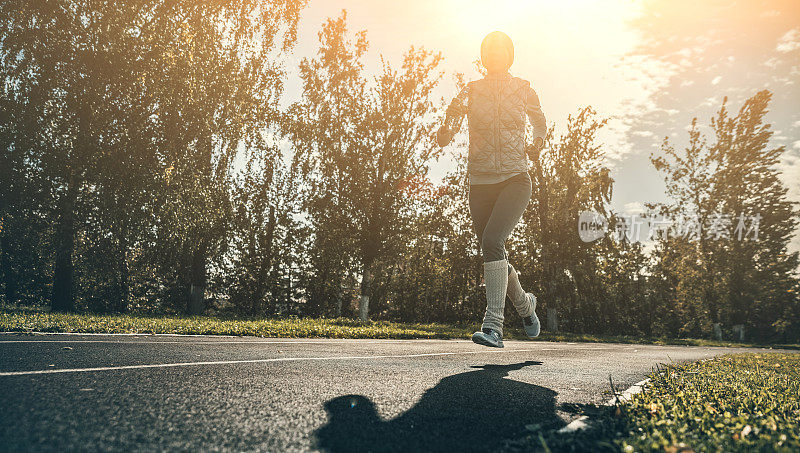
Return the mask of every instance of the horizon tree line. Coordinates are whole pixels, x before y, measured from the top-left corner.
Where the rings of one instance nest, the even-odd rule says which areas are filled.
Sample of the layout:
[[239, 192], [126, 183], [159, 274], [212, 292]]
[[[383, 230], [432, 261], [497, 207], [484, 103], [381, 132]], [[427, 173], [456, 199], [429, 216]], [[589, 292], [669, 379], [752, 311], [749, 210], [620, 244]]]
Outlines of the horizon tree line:
[[[0, 299], [5, 306], [46, 304], [55, 311], [136, 312], [269, 316], [285, 314], [459, 323], [473, 322], [485, 307], [478, 246], [468, 217], [465, 154], [445, 155], [430, 139], [445, 106], [434, 94], [445, 76], [441, 54], [412, 46], [397, 63], [381, 59], [380, 71], [369, 75], [364, 66], [369, 44], [366, 32], [349, 33], [346, 12], [322, 23], [317, 54], [300, 62], [301, 97], [281, 109], [286, 70], [282, 62], [292, 49], [304, 0], [227, 0], [208, 7], [191, 2], [62, 0], [43, 4], [13, 1], [0, 4], [0, 69], [4, 82], [0, 108]], [[696, 240], [669, 234], [656, 238], [653, 250], [609, 235], [589, 244], [579, 240], [576, 228], [580, 210], [602, 212], [614, 227], [620, 219], [610, 206], [614, 183], [598, 133], [606, 124], [590, 106], [570, 115], [558, 137], [552, 124], [542, 154], [532, 159], [533, 200], [508, 245], [509, 255], [519, 266], [523, 286], [538, 294], [547, 330], [656, 336], [733, 336], [733, 326], [746, 326], [749, 338], [786, 341], [800, 339], [798, 254], [787, 249], [799, 219], [797, 204], [790, 201], [776, 166], [785, 149], [769, 145], [772, 132], [766, 121], [771, 92], [759, 91], [734, 114], [725, 100], [711, 123], [711, 137], [704, 136], [693, 119], [687, 147], [678, 151], [668, 139], [650, 161], [664, 175], [670, 202], [647, 206], [650, 214], [697, 217], [705, 226], [716, 212], [759, 214], [763, 219], [759, 241], [711, 241], [702, 229]], [[430, 182], [429, 166], [447, 155], [455, 165], [440, 184]]]

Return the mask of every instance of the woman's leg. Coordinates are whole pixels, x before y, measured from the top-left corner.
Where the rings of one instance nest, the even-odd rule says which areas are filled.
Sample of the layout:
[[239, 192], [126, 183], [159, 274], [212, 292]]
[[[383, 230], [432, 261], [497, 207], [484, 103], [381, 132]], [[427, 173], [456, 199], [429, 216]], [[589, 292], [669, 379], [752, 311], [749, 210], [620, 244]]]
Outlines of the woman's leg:
[[521, 286], [516, 269], [509, 263], [509, 273], [507, 289], [507, 296], [512, 302], [519, 315], [523, 318], [533, 315], [533, 305], [527, 296], [524, 290]]
[[470, 207], [476, 232], [480, 234], [484, 265], [484, 276], [487, 294], [487, 309], [482, 328], [490, 328], [502, 333], [503, 327], [503, 312], [509, 276], [509, 269], [505, 247], [505, 240], [517, 224], [530, 201], [531, 191], [531, 182], [528, 173], [522, 173], [500, 183], [482, 187], [473, 194], [473, 190], [476, 186], [471, 187], [470, 198]]
[[[470, 187], [469, 198], [470, 208], [474, 231], [480, 243], [482, 242], [483, 233], [501, 189], [500, 184], [482, 185], [475, 185]], [[519, 315], [524, 318], [531, 315], [533, 306], [528, 299], [519, 281], [516, 269], [508, 262], [508, 272], [507, 295], [512, 302]]]
[[[484, 260], [484, 279], [486, 286], [488, 300], [491, 288], [498, 286], [494, 281], [499, 274], [487, 268], [486, 262], [487, 258], [482, 249], [482, 240], [484, 231], [491, 215], [500, 192], [502, 189], [502, 183], [497, 184], [491, 184], [471, 185], [469, 192], [469, 205], [473, 226]], [[500, 328], [494, 327], [498, 332], [502, 333], [502, 320]], [[487, 267], [497, 266], [497, 263], [493, 263]]]
[[483, 230], [481, 240], [481, 246], [484, 257], [484, 262], [507, 259], [505, 244], [506, 239], [517, 225], [529, 203], [532, 191], [530, 176], [526, 173], [522, 173], [500, 183], [493, 207]]
[[530, 201], [531, 191], [531, 182], [528, 174], [524, 173], [513, 177], [506, 181], [499, 193], [493, 209], [484, 229], [482, 239], [482, 250], [484, 255], [485, 271], [489, 277], [486, 282], [487, 298], [487, 309], [482, 328], [493, 328], [502, 334], [505, 301], [508, 282], [508, 269], [507, 254], [505, 248], [505, 241], [516, 226]]

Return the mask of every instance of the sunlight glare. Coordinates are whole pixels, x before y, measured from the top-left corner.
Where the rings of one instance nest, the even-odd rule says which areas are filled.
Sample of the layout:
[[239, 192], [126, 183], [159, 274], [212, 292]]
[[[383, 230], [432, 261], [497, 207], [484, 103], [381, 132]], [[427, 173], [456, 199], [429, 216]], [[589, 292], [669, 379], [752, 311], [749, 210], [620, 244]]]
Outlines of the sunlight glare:
[[640, 6], [630, 0], [563, 0], [559, 1], [503, 0], [450, 0], [442, 3], [441, 16], [448, 24], [449, 32], [462, 38], [465, 44], [477, 50], [481, 40], [491, 31], [498, 30], [505, 32], [525, 51], [547, 54], [566, 54], [571, 51], [580, 51], [586, 48], [607, 44], [612, 48], [619, 48], [621, 43], [633, 43], [634, 38], [621, 23], [639, 13]]

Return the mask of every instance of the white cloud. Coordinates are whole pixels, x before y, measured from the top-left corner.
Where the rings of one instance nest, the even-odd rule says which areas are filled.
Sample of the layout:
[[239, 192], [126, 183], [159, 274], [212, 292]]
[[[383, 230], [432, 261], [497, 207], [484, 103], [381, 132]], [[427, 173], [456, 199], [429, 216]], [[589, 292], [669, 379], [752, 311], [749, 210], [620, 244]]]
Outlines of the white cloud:
[[649, 131], [637, 131], [633, 132], [633, 135], [643, 137], [651, 137], [654, 135], [653, 132]]
[[645, 210], [644, 205], [640, 202], [629, 202], [624, 204], [624, 209], [625, 213], [630, 214], [642, 214]]
[[800, 140], [798, 140], [794, 142], [793, 141], [792, 148], [800, 150]]
[[773, 69], [777, 68], [781, 61], [781, 60], [775, 57], [772, 57], [762, 63], [763, 65]]
[[703, 106], [713, 106], [720, 103], [720, 101], [715, 95], [704, 100], [700, 105]]
[[800, 29], [796, 28], [789, 31], [779, 38], [776, 48], [777, 51], [786, 53], [800, 48]]
[[712, 85], [716, 85], [721, 81], [722, 77], [723, 76], [716, 76], [711, 82]]

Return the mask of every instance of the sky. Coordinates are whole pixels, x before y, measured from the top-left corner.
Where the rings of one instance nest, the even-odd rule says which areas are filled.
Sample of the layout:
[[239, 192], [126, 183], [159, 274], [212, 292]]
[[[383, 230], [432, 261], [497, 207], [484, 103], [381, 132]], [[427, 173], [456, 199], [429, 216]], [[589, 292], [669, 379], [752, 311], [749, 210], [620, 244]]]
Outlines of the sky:
[[[800, 200], [800, 1], [732, 0], [495, 0], [487, 1], [465, 0], [310, 0], [299, 25], [297, 46], [287, 64], [289, 75], [285, 97], [290, 101], [299, 97], [300, 87], [295, 70], [301, 58], [313, 56], [318, 46], [317, 34], [324, 20], [346, 11], [351, 32], [366, 30], [370, 45], [366, 68], [376, 68], [381, 54], [390, 62], [399, 63], [403, 54], [412, 44], [443, 53], [443, 69], [449, 73], [463, 72], [469, 80], [477, 78], [473, 62], [479, 59], [480, 42], [486, 34], [497, 29], [506, 32], [515, 43], [515, 62], [510, 72], [529, 81], [538, 93], [549, 124], [555, 124], [557, 135], [569, 116], [588, 104], [610, 121], [601, 136], [615, 182], [612, 209], [630, 214], [641, 210], [643, 203], [666, 201], [663, 178], [650, 164], [650, 153], [660, 154], [660, 144], [666, 136], [679, 149], [687, 142], [687, 128], [693, 117], [706, 126], [727, 95], [729, 109], [737, 112], [745, 99], [765, 88], [775, 93], [767, 119], [775, 132], [771, 144], [787, 148], [779, 168], [793, 201]], [[431, 178], [437, 182], [455, 163], [446, 157], [431, 165]], [[453, 79], [446, 77], [437, 94], [448, 101], [457, 93]], [[792, 249], [800, 250], [800, 235], [796, 236]], [[451, 153], [467, 152], [451, 146]]]

